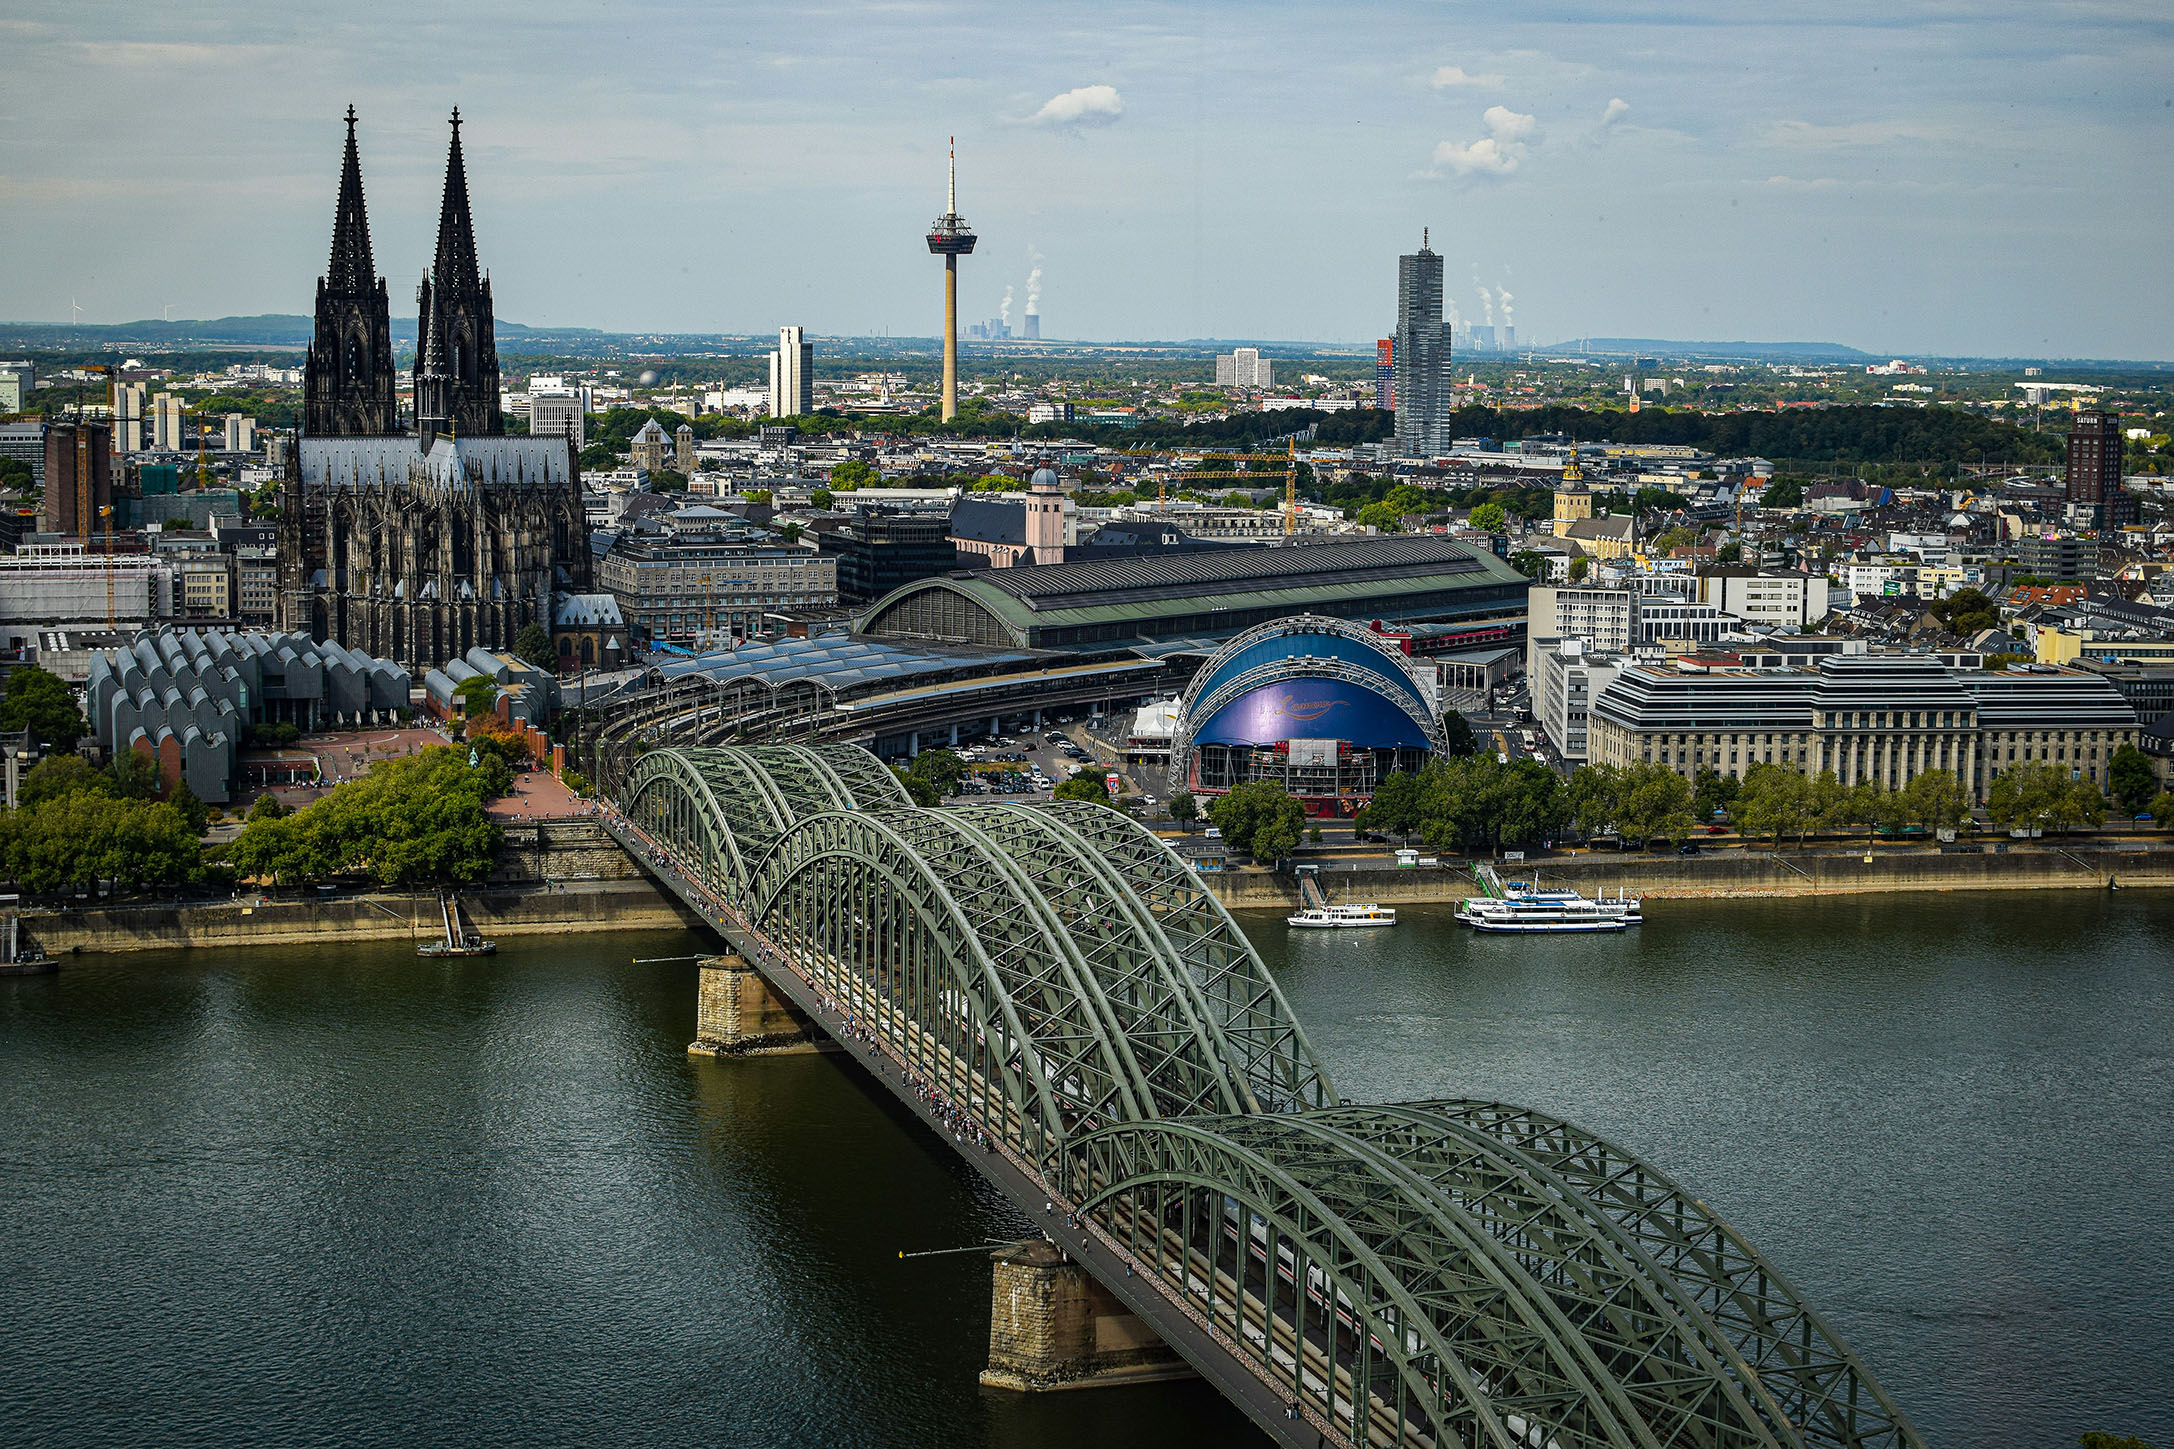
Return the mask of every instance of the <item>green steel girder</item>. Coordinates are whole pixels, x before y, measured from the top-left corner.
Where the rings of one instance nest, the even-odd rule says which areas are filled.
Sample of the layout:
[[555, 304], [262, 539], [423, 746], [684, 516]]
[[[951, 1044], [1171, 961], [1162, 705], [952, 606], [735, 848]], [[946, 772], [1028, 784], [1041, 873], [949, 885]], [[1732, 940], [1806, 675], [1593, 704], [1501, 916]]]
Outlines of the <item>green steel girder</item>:
[[1166, 843], [1131, 818], [1099, 804], [1057, 801], [1046, 810], [1073, 830], [1121, 874], [1183, 956], [1261, 1111], [1284, 1111], [1336, 1103], [1336, 1093], [1286, 999], [1226, 909]]
[[1607, 1142], [1543, 1114], [1482, 1101], [1366, 1106], [1340, 1103], [1287, 1003], [1229, 914], [1163, 842], [1120, 813], [1092, 803], [915, 810], [891, 770], [851, 747], [768, 746], [650, 751], [625, 773], [625, 812], [924, 1078], [1086, 1210], [1272, 1381], [1368, 1442], [1628, 1449], [1922, 1448], [1922, 1440], [1860, 1362], [1746, 1241], [1652, 1168]]

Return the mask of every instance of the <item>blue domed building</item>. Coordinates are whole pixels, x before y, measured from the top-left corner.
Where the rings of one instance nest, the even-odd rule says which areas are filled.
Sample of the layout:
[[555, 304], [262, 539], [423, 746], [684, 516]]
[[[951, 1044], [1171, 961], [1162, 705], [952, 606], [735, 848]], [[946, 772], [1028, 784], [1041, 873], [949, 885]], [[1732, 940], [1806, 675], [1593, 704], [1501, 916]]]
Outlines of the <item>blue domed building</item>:
[[1181, 700], [1171, 753], [1173, 786], [1213, 795], [1250, 781], [1272, 780], [1303, 800], [1314, 815], [1347, 813], [1366, 803], [1381, 780], [1394, 770], [1415, 770], [1443, 747], [1442, 719], [1431, 680], [1415, 670], [1395, 643], [1354, 622], [1317, 615], [1301, 615], [1256, 627], [1230, 641], [1201, 668]]

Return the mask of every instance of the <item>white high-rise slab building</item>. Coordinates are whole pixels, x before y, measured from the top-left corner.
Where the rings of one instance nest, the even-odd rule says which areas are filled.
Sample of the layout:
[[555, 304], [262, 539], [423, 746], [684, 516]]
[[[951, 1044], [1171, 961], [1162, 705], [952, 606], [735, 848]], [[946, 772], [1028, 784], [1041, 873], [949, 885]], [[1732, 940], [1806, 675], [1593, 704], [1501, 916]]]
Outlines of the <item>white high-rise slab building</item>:
[[152, 449], [160, 451], [178, 451], [182, 449], [183, 425], [185, 410], [183, 399], [171, 393], [161, 393], [154, 396], [152, 417], [153, 433]]
[[1256, 348], [1236, 348], [1231, 354], [1218, 354], [1216, 358], [1216, 385], [1221, 386], [1254, 389], [1266, 389], [1273, 385], [1273, 360], [1262, 356]]
[[780, 328], [778, 348], [769, 355], [769, 412], [776, 417], [805, 415], [813, 412], [813, 345], [800, 326], [785, 326]]

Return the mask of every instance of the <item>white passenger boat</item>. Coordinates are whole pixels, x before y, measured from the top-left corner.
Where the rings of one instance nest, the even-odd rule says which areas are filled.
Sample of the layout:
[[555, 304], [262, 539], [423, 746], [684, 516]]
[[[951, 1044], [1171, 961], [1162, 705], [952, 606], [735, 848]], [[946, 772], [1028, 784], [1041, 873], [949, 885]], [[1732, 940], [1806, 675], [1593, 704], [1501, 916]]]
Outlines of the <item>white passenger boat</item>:
[[1457, 910], [1457, 918], [1474, 929], [1494, 933], [1562, 933], [1619, 931], [1642, 922], [1642, 901], [1621, 891], [1615, 896], [1589, 899], [1574, 889], [1542, 889], [1534, 884], [1520, 881], [1502, 882], [1490, 866], [1483, 863], [1474, 871], [1487, 894], [1466, 900]]
[[1397, 923], [1394, 908], [1368, 904], [1334, 904], [1306, 907], [1286, 918], [1287, 925], [1295, 928], [1346, 929], [1393, 926]]

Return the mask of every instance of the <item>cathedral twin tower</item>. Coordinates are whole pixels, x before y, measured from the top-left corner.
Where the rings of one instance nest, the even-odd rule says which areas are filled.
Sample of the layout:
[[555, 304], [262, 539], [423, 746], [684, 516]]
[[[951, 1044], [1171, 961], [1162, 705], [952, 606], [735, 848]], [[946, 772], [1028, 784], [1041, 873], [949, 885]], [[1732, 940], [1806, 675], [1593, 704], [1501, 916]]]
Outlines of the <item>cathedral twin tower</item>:
[[[306, 363], [303, 431], [306, 436], [385, 436], [399, 431], [387, 284], [375, 271], [360, 171], [353, 107], [346, 113], [347, 135], [328, 273], [318, 283], [313, 341]], [[478, 267], [456, 108], [447, 165], [434, 263], [420, 285], [418, 343], [413, 372], [417, 433], [425, 448], [436, 435], [497, 436], [503, 431], [490, 283]]]
[[317, 288], [313, 335], [305, 366], [303, 425], [284, 485], [280, 522], [280, 604], [284, 627], [405, 664], [417, 676], [474, 650], [507, 651], [527, 624], [552, 627], [559, 596], [586, 590], [590, 569], [578, 463], [569, 437], [505, 436], [490, 282], [478, 268], [457, 110], [446, 171], [435, 258], [418, 291], [419, 325], [412, 375], [415, 433], [401, 430], [387, 285], [374, 268], [352, 111], [350, 107], [330, 263]]

